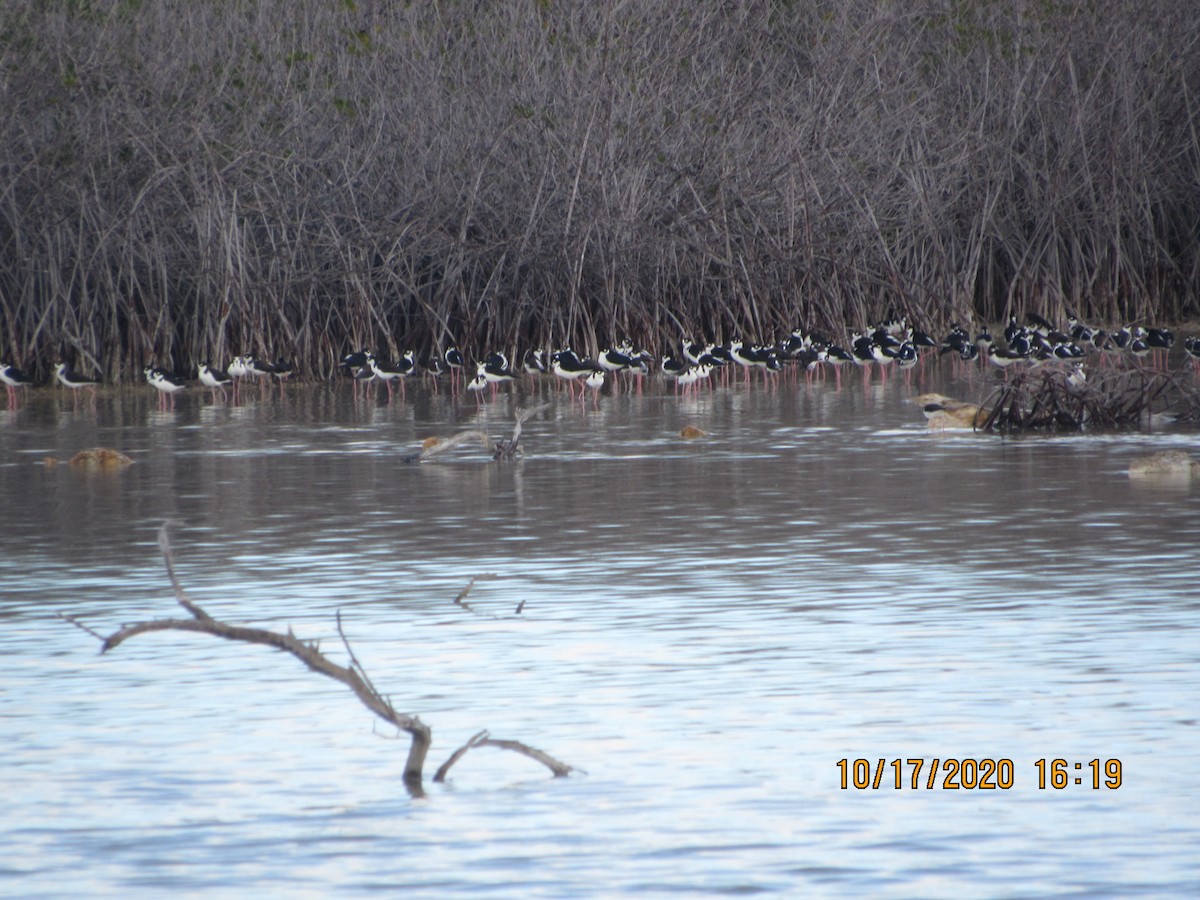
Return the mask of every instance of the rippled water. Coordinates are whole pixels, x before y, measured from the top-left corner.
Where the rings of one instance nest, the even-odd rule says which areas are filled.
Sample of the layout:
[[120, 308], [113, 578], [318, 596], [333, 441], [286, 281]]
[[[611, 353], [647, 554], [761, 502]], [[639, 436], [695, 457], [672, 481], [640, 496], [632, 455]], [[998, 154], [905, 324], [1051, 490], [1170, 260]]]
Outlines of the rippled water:
[[[1014, 440], [927, 431], [903, 384], [732, 387], [684, 400], [649, 383], [644, 393], [575, 401], [546, 391], [552, 407], [526, 425], [526, 459], [496, 464], [469, 447], [417, 466], [398, 461], [426, 438], [480, 425], [499, 437], [519, 401], [503, 395], [479, 412], [474, 399], [412, 390], [407, 400], [353, 399], [349, 385], [297, 386], [235, 406], [184, 394], [174, 412], [157, 412], [148, 388], [73, 400], [46, 389], [1, 416], [0, 712], [5, 808], [0, 824], [0, 891], [26, 896], [91, 894], [321, 896], [373, 893], [539, 897], [748, 893], [902, 897], [1195, 895], [1200, 889], [1200, 793], [1194, 775], [1200, 683], [1198, 488], [1130, 482], [1129, 459], [1160, 448], [1199, 449], [1195, 432]], [[178, 612], [154, 541], [161, 521], [173, 518], [178, 571], [195, 600], [220, 619], [294, 632], [346, 662], [333, 619], [339, 609], [358, 658], [399, 708], [434, 726], [433, 766], [479, 729], [528, 742], [583, 770], [562, 780], [515, 754], [476, 749], [422, 797], [409, 796], [399, 778], [406, 749], [343, 689], [278, 652], [186, 634], [145, 634], [100, 657], [96, 640], [55, 617], [71, 613], [99, 631]], [[1005, 790], [914, 789], [890, 784], [894, 759], [1011, 758], [1014, 786]], [[118, 446], [138, 461], [119, 475], [90, 475], [39, 461], [96, 445]], [[841, 789], [839, 759], [886, 760], [880, 789]], [[1036, 760], [1081, 762], [1084, 785], [1039, 790]], [[1121, 787], [1092, 789], [1089, 760], [1121, 760]], [[709, 434], [688, 442], [678, 432], [689, 423]], [[946, 392], [979, 395], [979, 385], [951, 384]], [[465, 609], [452, 599], [475, 576]]]

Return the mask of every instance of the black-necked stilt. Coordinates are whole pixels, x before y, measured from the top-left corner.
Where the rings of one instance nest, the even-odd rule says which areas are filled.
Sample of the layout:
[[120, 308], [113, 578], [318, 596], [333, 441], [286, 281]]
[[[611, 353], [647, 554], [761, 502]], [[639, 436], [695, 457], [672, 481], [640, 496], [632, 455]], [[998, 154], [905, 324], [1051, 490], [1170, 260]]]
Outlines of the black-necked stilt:
[[268, 384], [274, 371], [274, 366], [268, 361], [260, 359], [252, 355], [247, 355], [243, 357], [243, 362], [246, 369], [247, 376], [253, 379], [259, 386], [261, 391], [264, 384]]
[[617, 349], [631, 360], [630, 370], [639, 370], [644, 374], [648, 374], [653, 357], [648, 351], [636, 349], [630, 342], [626, 341], [621, 344]]
[[793, 329], [788, 338], [783, 341], [779, 349], [782, 355], [794, 360], [806, 355], [811, 348], [813, 343], [810, 337], [804, 333], [802, 329]]
[[841, 370], [846, 363], [851, 363], [856, 361], [854, 355], [849, 351], [839, 345], [831, 344], [825, 348], [824, 355], [825, 362], [833, 366], [835, 374], [835, 387], [840, 388]]
[[1175, 342], [1175, 337], [1173, 332], [1165, 328], [1149, 327], [1146, 332], [1145, 341], [1152, 351], [1155, 365], [1159, 365], [1165, 369], [1169, 358], [1169, 354]]
[[534, 348], [529, 348], [525, 353], [523, 357], [523, 367], [525, 372], [535, 378], [548, 373], [550, 369], [547, 359], [546, 351]]
[[698, 383], [708, 378], [711, 371], [711, 367], [702, 363], [691, 367], [676, 377], [676, 384], [682, 391], [686, 395], [690, 389], [694, 393], [698, 392]]
[[906, 378], [909, 377], [908, 372], [918, 364], [918, 353], [915, 345], [910, 341], [907, 340], [902, 342], [899, 348], [896, 352], [895, 361], [899, 369], [906, 373]]
[[274, 368], [270, 363], [259, 359], [253, 356], [245, 356], [244, 361], [248, 375], [256, 380], [259, 384], [261, 389], [264, 379], [268, 379], [273, 374]]
[[[625, 340], [615, 348], [615, 352], [628, 361], [622, 371], [635, 378], [638, 391], [641, 391], [641, 378], [649, 374], [653, 357], [645, 351], [635, 349], [631, 341]], [[616, 392], [618, 382], [614, 373], [613, 387]]]
[[96, 379], [92, 379], [79, 375], [71, 370], [69, 366], [65, 363], [59, 362], [55, 368], [55, 374], [58, 381], [64, 386], [72, 389], [89, 388], [95, 388], [100, 382]]
[[359, 383], [368, 384], [376, 377], [369, 364], [370, 352], [365, 349], [345, 354], [340, 361], [338, 367], [345, 370], [347, 374], [351, 377], [355, 395], [356, 397]]
[[1146, 330], [1146, 341], [1149, 346], [1156, 349], [1169, 349], [1173, 347], [1175, 338], [1173, 332], [1168, 329], [1151, 327]]
[[956, 322], [952, 322], [949, 330], [941, 340], [938, 346], [939, 357], [950, 353], [961, 356], [967, 346], [975, 346], [968, 331]]
[[907, 335], [908, 329], [906, 316], [897, 316], [895, 312], [894, 308], [889, 308], [885, 317], [878, 323], [877, 330], [881, 330], [891, 336], [898, 338]]
[[572, 397], [574, 393], [573, 388], [575, 382], [588, 376], [596, 367], [588, 361], [581, 358], [567, 347], [551, 355], [552, 369], [555, 375], [567, 383]]
[[852, 337], [850, 351], [854, 364], [862, 370], [864, 386], [870, 381], [870, 367], [875, 360], [874, 344], [869, 334], [855, 333]]
[[1190, 361], [1195, 372], [1200, 375], [1200, 338], [1194, 337], [1189, 337], [1184, 340], [1184, 349], [1186, 356]]
[[1013, 343], [1015, 336], [1023, 332], [1024, 330], [1018, 321], [1016, 315], [1011, 315], [1003, 333], [1005, 341], [1010, 345]]
[[634, 357], [624, 351], [624, 346], [617, 348], [606, 348], [597, 356], [597, 363], [600, 369], [613, 375], [613, 392], [617, 393], [619, 383], [617, 377], [618, 373], [634, 369], [636, 365]]
[[408, 350], [397, 363], [380, 362], [368, 353], [368, 364], [377, 379], [384, 382], [388, 389], [389, 399], [392, 395], [392, 382], [399, 379], [403, 397], [404, 393], [404, 380], [416, 373], [417, 369], [414, 351]]
[[661, 361], [661, 365], [663, 373], [666, 377], [674, 379], [678, 377], [689, 369], [690, 365], [688, 362], [677, 357], [668, 355], [663, 357]]
[[583, 401], [589, 389], [592, 393], [594, 402], [598, 404], [599, 391], [603, 388], [605, 380], [605, 372], [599, 369], [595, 369], [586, 375], [582, 382], [584, 387], [581, 391], [580, 399]]
[[448, 367], [439, 356], [431, 355], [417, 361], [417, 366], [420, 371], [435, 380], [438, 379], [447, 372]]
[[749, 383], [750, 379], [750, 369], [756, 364], [756, 358], [754, 352], [754, 348], [747, 346], [744, 342], [737, 340], [730, 344], [730, 353], [732, 361], [738, 365], [744, 372], [746, 376], [746, 382]]
[[73, 397], [77, 398], [79, 389], [88, 388], [94, 402], [95, 396], [95, 389], [100, 381], [81, 376], [73, 372], [66, 363], [60, 362], [55, 366], [55, 375], [58, 382], [72, 391]]
[[477, 371], [476, 378], [482, 375], [486, 383], [491, 386], [493, 395], [497, 393], [499, 384], [513, 381], [516, 377], [505, 354], [501, 352], [494, 352], [487, 355], [482, 363], [477, 364]]
[[721, 349], [710, 344], [700, 353], [696, 364], [707, 366], [711, 371], [724, 368], [732, 364], [732, 360], [728, 353], [720, 353]]
[[1027, 361], [1028, 352], [1022, 353], [1010, 346], [1011, 347], [995, 347], [989, 355], [988, 362], [1005, 372], [1007, 378], [1007, 369], [1013, 365]]
[[1040, 315], [1034, 312], [1026, 312], [1026, 321], [1031, 329], [1040, 333], [1044, 336], [1048, 336], [1053, 332], [1057, 330], [1049, 321]]
[[231, 379], [234, 402], [238, 402], [240, 392], [239, 387], [241, 382], [249, 373], [244, 356], [239, 356], [234, 357], [227, 367], [226, 372]]
[[1052, 353], [1055, 358], [1061, 360], [1069, 360], [1080, 359], [1085, 355], [1083, 349], [1078, 345], [1071, 341], [1055, 343], [1052, 348]]
[[446, 373], [448, 367], [438, 355], [431, 354], [417, 361], [417, 369], [423, 374], [429, 377], [430, 381], [435, 393], [438, 391], [438, 385], [442, 375]]
[[242, 356], [242, 362], [245, 362], [246, 368], [246, 374], [258, 382], [259, 390], [265, 390], [265, 384], [275, 372], [275, 366], [272, 366], [269, 361], [257, 359], [257, 356]]
[[735, 341], [730, 346], [729, 350], [732, 361], [742, 367], [746, 376], [746, 383], [749, 384], [751, 379], [751, 369], [759, 369], [765, 372], [778, 372], [782, 367], [774, 349], [770, 347], [748, 345], [740, 341]]
[[871, 351], [874, 361], [880, 368], [881, 375], [886, 382], [887, 367], [895, 361], [899, 353], [901, 343], [885, 329], [881, 327], [875, 330], [871, 336]]
[[627, 370], [634, 364], [633, 358], [618, 349], [608, 348], [601, 352], [597, 358], [598, 365], [606, 372], [615, 373]]
[[987, 327], [983, 326], [975, 335], [975, 342], [981, 353], [985, 355], [991, 352], [997, 343]]
[[452, 392], [456, 392], [460, 382], [461, 374], [465, 366], [465, 360], [462, 353], [454, 345], [445, 349], [442, 355], [443, 359], [450, 371]]
[[214, 400], [218, 392], [224, 396], [226, 386], [232, 384], [233, 380], [232, 376], [219, 370], [212, 369], [206, 361], [198, 365], [198, 376], [201, 383], [212, 391]]
[[239, 379], [246, 377], [249, 373], [244, 356], [235, 356], [228, 366], [226, 372], [235, 383]]
[[32, 378], [18, 368], [7, 363], [0, 363], [0, 382], [4, 383], [6, 389], [7, 399], [10, 406], [15, 401], [18, 389], [27, 387], [33, 382]]
[[514, 380], [516, 376], [505, 353], [497, 351], [487, 355], [481, 365], [488, 380], [494, 384]]
[[681, 340], [681, 351], [683, 359], [690, 365], [697, 365], [700, 361], [700, 356], [708, 350], [705, 345], [700, 343], [691, 341], [685, 338]]
[[1037, 331], [1029, 332], [1030, 354], [1031, 358], [1037, 361], [1046, 361], [1054, 358], [1054, 346], [1047, 338]]
[[787, 354], [787, 359], [795, 366], [804, 371], [806, 381], [810, 382], [815, 374], [822, 374], [819, 370], [819, 365], [826, 358], [826, 349], [824, 345], [809, 341], [806, 345], [798, 348]]
[[165, 409], [169, 397], [170, 405], [174, 407], [174, 394], [186, 387], [186, 383], [176, 376], [162, 369], [146, 365], [143, 370], [146, 381], [159, 392], [159, 406]]
[[1009, 350], [1023, 358], [1028, 358], [1034, 350], [1033, 342], [1028, 334], [1022, 331], [1015, 334], [1009, 345]]
[[971, 338], [967, 331], [956, 323], [952, 323], [950, 330], [940, 344], [939, 353], [944, 354], [950, 352], [954, 352], [961, 355], [965, 347], [971, 344]]
[[1093, 345], [1095, 337], [1095, 331], [1083, 324], [1073, 312], [1069, 314], [1068, 322], [1069, 334], [1070, 339], [1076, 343], [1083, 345]]
[[482, 393], [489, 387], [489, 381], [484, 371], [483, 364], [479, 363], [477, 368], [477, 372], [473, 379], [467, 385], [467, 390], [475, 393], [477, 400], [477, 404], [482, 404]]
[[362, 348], [362, 350], [351, 352], [342, 357], [339, 366], [353, 371], [367, 367], [370, 354], [368, 350]]
[[919, 349], [924, 348], [926, 349], [937, 348], [937, 343], [931, 335], [921, 329], [912, 329], [911, 340]]
[[679, 393], [680, 380], [689, 370], [691, 367], [687, 361], [674, 356], [664, 356], [661, 360], [661, 368], [663, 377], [675, 383], [675, 392]]
[[294, 375], [296, 371], [296, 367], [293, 362], [286, 360], [279, 360], [268, 364], [271, 378], [280, 385], [281, 396], [283, 395], [284, 385], [287, 380]]
[[636, 350], [631, 346], [622, 348], [622, 352], [631, 360], [627, 371], [638, 380], [638, 388], [641, 388], [641, 379], [650, 373], [650, 365], [654, 361], [654, 357], [644, 350]]
[[374, 371], [369, 365], [359, 368], [351, 369], [349, 373], [353, 383], [355, 399], [357, 398], [358, 386], [360, 384], [364, 385], [364, 394], [372, 382], [377, 378]]

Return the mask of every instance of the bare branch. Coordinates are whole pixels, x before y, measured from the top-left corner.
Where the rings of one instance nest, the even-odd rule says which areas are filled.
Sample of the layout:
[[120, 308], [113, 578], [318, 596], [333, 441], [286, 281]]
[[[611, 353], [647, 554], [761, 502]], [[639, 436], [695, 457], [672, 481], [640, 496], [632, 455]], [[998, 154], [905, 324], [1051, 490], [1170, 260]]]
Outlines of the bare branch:
[[451, 767], [469, 751], [477, 747], [490, 746], [518, 753], [541, 763], [552, 771], [555, 777], [563, 777], [574, 771], [572, 767], [537, 749], [518, 741], [490, 738], [488, 731], [484, 730], [479, 732], [454, 752], [450, 758], [438, 769], [433, 778], [435, 783], [443, 782]]
[[381, 696], [370, 679], [364, 668], [357, 658], [342, 627], [342, 623], [341, 610], [336, 611], [336, 621], [338, 633], [351, 662], [352, 669], [358, 673], [365, 683], [371, 693], [377, 696]]
[[415, 463], [422, 462], [453, 448], [464, 444], [479, 441], [485, 449], [493, 455], [493, 459], [513, 459], [519, 451], [521, 431], [525, 422], [538, 413], [548, 408], [550, 404], [544, 403], [530, 409], [516, 409], [516, 420], [511, 438], [507, 442], [501, 439], [494, 440], [481, 430], [470, 430], [459, 432], [447, 438], [429, 438], [419, 452], [402, 457], [405, 463]]
[[165, 566], [178, 603], [196, 618], [203, 621], [210, 621], [211, 617], [205, 612], [193, 603], [184, 590], [176, 575], [173, 564], [173, 555], [168, 532], [170, 521], [165, 521], [158, 530], [158, 542]]
[[529, 409], [518, 409], [516, 412], [516, 419], [510, 443], [514, 450], [519, 446], [520, 436], [524, 423], [539, 413], [549, 408], [550, 404], [544, 403]]
[[463, 606], [468, 606], [464, 601], [468, 594], [470, 593], [479, 577], [477, 576], [473, 576], [468, 583], [459, 593], [455, 598], [453, 602], [458, 605]]
[[520, 409], [516, 410], [516, 419], [512, 435], [509, 442], [497, 441], [494, 455], [494, 459], [513, 459], [520, 451], [520, 437], [524, 422], [533, 416], [549, 407], [549, 404], [545, 403], [527, 410]]
[[103, 643], [105, 640], [104, 636], [83, 623], [75, 617], [60, 612], [56, 615], [61, 619], [85, 632]]
[[[339, 665], [321, 653], [316, 642], [303, 642], [290, 631], [286, 634], [258, 628], [231, 625], [212, 618], [191, 601], [174, 573], [167, 523], [159, 529], [159, 544], [177, 599], [194, 617], [190, 619], [162, 619], [124, 625], [106, 638], [73, 617], [59, 614], [64, 620], [101, 641], [101, 652], [105, 654], [136, 635], [162, 631], [180, 631], [204, 634], [222, 639], [266, 646], [289, 653], [311, 670], [346, 685], [364, 705], [380, 719], [410, 735], [411, 743], [403, 774], [405, 783], [411, 793], [419, 793], [424, 763], [432, 741], [432, 730], [416, 716], [398, 712], [374, 685], [356, 656], [343, 629], [340, 611], [337, 615], [337, 630], [350, 660], [350, 666]], [[445, 772], [469, 747], [490, 744], [519, 752], [547, 766], [556, 777], [567, 774], [571, 769], [548, 755], [518, 742], [488, 740], [486, 731], [475, 736], [466, 748], [459, 751], [439, 771], [436, 780], [441, 782]], [[454, 601], [465, 607], [463, 600], [475, 582], [475, 577]]]

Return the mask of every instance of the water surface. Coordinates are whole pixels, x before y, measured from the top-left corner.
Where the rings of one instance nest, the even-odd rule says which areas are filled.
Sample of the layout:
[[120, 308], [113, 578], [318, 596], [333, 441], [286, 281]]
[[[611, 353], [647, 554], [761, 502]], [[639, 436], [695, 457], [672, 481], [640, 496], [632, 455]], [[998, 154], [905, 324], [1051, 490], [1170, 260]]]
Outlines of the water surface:
[[[174, 411], [158, 411], [148, 388], [73, 400], [47, 388], [0, 416], [0, 648], [7, 665], [0, 692], [6, 807], [0, 830], [0, 884], [13, 895], [477, 895], [527, 897], [753, 894], [910, 897], [1195, 895], [1200, 888], [1200, 793], [1193, 778], [1200, 680], [1197, 488], [1130, 482], [1129, 459], [1162, 448], [1198, 450], [1195, 432], [1021, 439], [927, 431], [904, 383], [807, 386], [802, 379], [678, 398], [660, 387], [581, 402], [541, 389], [552, 406], [525, 426], [527, 457], [502, 464], [469, 447], [417, 466], [399, 462], [426, 437], [478, 426], [500, 437], [529, 388], [487, 403], [418, 389], [404, 399], [353, 398], [349, 384], [297, 386], [232, 405], [185, 392]], [[377, 725], [346, 689], [269, 650], [185, 634], [145, 634], [101, 657], [96, 640], [56, 617], [66, 612], [104, 633], [132, 620], [178, 615], [154, 539], [161, 521], [173, 519], [178, 571], [194, 599], [219, 619], [298, 633], [344, 664], [335, 613], [377, 686], [434, 727], [433, 766], [480, 729], [533, 744], [583, 771], [561, 780], [518, 755], [478, 749], [417, 798], [398, 779], [407, 744]], [[842, 789], [837, 761], [1011, 758], [1015, 783], [1008, 790]], [[137, 463], [108, 477], [39, 464], [96, 445], [119, 447]], [[1084, 785], [1039, 790], [1037, 759], [1084, 763]], [[1120, 759], [1121, 787], [1092, 789], [1087, 761]], [[978, 398], [980, 382], [923, 385]], [[708, 432], [692, 442], [678, 436], [687, 423]], [[452, 601], [472, 577], [467, 609]]]

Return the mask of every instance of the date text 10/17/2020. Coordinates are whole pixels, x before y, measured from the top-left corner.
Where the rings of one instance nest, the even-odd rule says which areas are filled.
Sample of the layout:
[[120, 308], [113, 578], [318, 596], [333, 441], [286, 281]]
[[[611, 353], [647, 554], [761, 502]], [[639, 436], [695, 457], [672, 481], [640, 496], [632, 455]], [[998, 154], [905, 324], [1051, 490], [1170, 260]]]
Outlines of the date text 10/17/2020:
[[[837, 761], [841, 790], [857, 789], [862, 790], [887, 788], [920, 790], [1009, 790], [1016, 786], [1015, 765], [1009, 758], [958, 758], [852, 759], [844, 758]], [[1064, 758], [1042, 758], [1033, 762], [1039, 790], [1062, 790], [1072, 787], [1117, 790], [1122, 784], [1122, 762], [1118, 759], [1094, 759], [1077, 761]]]

